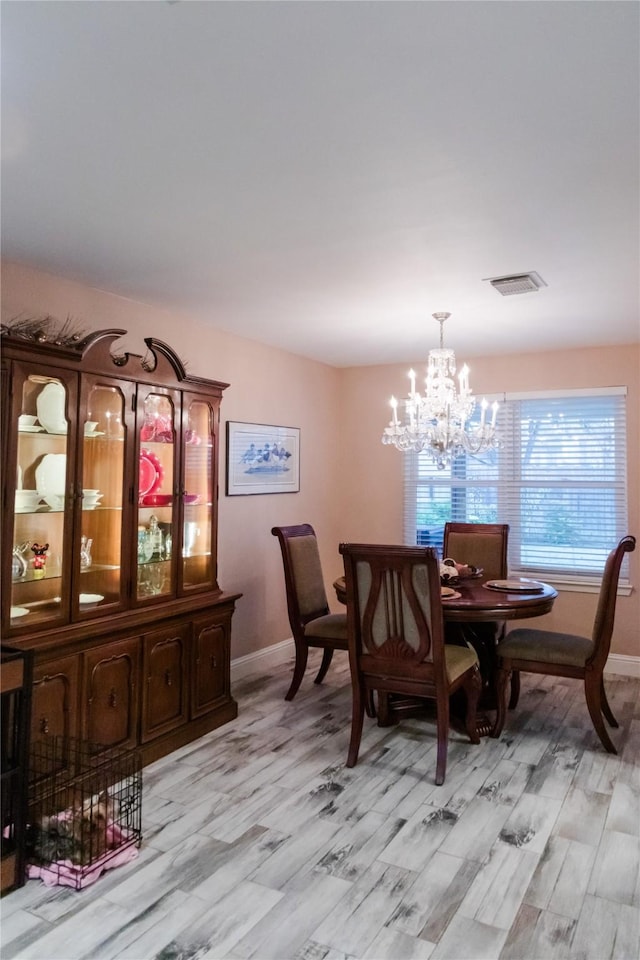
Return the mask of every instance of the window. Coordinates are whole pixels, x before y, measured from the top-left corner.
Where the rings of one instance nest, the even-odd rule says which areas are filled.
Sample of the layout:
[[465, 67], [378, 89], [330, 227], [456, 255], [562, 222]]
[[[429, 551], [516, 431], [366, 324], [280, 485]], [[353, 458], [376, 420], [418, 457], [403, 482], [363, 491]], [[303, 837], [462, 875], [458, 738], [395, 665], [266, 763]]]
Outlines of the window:
[[427, 454], [405, 453], [405, 542], [436, 546], [441, 552], [444, 523], [448, 520], [463, 522], [509, 522], [509, 571], [575, 583], [598, 583], [608, 553], [628, 531], [626, 479], [626, 388], [605, 388], [600, 390], [508, 395], [501, 405], [498, 422], [502, 448], [481, 457], [469, 455], [457, 458], [449, 467], [439, 471]]

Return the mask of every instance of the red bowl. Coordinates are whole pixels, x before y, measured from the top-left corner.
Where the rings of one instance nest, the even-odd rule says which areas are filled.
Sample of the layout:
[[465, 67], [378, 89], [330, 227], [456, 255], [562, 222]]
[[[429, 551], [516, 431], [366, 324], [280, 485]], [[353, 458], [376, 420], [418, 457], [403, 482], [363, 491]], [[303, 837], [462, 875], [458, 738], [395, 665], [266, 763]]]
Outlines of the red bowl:
[[183, 494], [183, 500], [185, 504], [192, 504], [196, 503], [199, 499], [199, 494]]
[[173, 495], [149, 494], [142, 497], [142, 504], [146, 506], [170, 506], [173, 502]]

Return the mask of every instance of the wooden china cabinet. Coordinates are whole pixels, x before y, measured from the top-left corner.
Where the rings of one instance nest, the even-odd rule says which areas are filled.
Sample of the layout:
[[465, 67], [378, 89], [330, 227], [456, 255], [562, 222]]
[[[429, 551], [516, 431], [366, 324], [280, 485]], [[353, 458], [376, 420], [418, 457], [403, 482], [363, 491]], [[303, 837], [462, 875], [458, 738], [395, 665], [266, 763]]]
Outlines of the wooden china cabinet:
[[236, 717], [238, 708], [230, 693], [230, 639], [232, 614], [240, 594], [223, 593], [217, 582], [218, 433], [220, 404], [226, 384], [188, 375], [174, 350], [156, 339], [146, 339], [146, 356], [118, 352], [117, 341], [127, 332], [113, 328], [78, 337], [50, 334], [45, 323], [40, 331], [2, 327], [2, 461], [3, 467], [2, 636], [13, 648], [34, 650], [31, 739], [63, 734], [110, 747], [139, 747], [145, 764]]

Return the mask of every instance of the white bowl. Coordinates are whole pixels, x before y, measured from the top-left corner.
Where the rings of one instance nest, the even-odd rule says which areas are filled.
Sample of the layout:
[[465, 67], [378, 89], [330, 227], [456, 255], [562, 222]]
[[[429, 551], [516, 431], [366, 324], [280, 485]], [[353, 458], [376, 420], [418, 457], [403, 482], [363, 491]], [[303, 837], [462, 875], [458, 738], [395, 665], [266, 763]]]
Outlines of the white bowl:
[[34, 426], [38, 417], [24, 414], [19, 416], [18, 421], [19, 428], [30, 427]]
[[52, 494], [43, 498], [45, 502], [52, 510], [57, 511], [63, 511], [65, 507], [65, 497], [62, 495], [58, 495]]
[[79, 601], [80, 605], [84, 606], [88, 606], [97, 604], [104, 600], [104, 596], [99, 594], [88, 594], [81, 593], [79, 596]]

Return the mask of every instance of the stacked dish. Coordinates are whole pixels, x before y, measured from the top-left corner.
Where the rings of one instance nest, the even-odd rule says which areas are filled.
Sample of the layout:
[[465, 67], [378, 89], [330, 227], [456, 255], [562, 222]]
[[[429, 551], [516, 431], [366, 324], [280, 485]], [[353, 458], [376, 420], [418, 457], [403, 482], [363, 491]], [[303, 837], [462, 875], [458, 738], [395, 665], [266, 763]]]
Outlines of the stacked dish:
[[15, 509], [16, 513], [21, 513], [32, 512], [36, 510], [41, 498], [39, 494], [36, 490], [15, 490]]
[[100, 501], [104, 494], [96, 489], [83, 489], [83, 497], [82, 504], [83, 510], [93, 510], [100, 505]]

